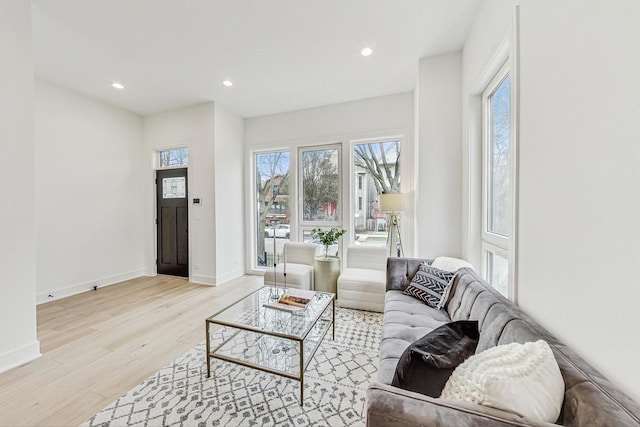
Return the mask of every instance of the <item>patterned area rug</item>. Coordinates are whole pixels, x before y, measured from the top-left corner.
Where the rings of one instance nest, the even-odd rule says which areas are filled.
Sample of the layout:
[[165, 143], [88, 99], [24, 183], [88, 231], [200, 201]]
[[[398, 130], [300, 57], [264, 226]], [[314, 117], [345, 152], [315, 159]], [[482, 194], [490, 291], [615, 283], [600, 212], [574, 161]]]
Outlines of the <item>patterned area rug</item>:
[[[152, 426], [259, 426], [276, 424], [286, 426], [355, 426], [364, 425], [363, 411], [367, 385], [377, 372], [382, 314], [348, 309], [336, 308], [335, 342], [328, 332], [305, 372], [304, 406], [298, 404], [300, 382], [216, 359], [211, 360], [212, 378], [206, 378], [205, 343], [201, 343], [159, 371], [84, 423], [81, 427]], [[230, 330], [222, 329], [213, 334], [212, 341], [220, 341]]]

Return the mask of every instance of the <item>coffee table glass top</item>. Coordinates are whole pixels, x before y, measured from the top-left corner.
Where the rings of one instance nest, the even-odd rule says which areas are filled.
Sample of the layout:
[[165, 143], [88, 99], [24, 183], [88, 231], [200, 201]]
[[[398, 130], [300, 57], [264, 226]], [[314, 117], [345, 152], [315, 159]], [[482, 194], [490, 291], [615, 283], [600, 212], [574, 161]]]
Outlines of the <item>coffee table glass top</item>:
[[[305, 309], [291, 312], [264, 307], [264, 304], [278, 301], [270, 298], [275, 292], [273, 287], [265, 286], [223, 310], [211, 316], [207, 320], [211, 322], [228, 326], [265, 333], [277, 336], [294, 339], [304, 339], [311, 330], [335, 296], [331, 293], [317, 292]], [[282, 288], [278, 288], [279, 294], [283, 293]]]

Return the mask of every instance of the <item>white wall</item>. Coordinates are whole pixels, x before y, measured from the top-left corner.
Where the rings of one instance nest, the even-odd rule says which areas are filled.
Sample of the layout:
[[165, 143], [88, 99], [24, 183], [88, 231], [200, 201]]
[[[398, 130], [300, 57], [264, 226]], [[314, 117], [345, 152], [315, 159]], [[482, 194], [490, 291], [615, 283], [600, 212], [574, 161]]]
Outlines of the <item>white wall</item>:
[[41, 302], [89, 290], [95, 285], [102, 286], [140, 276], [144, 274], [141, 189], [142, 120], [139, 116], [48, 82], [35, 80], [35, 127], [37, 268], [37, 300]]
[[36, 313], [35, 308], [36, 274], [35, 224], [34, 215], [34, 149], [33, 126], [33, 78], [30, 3], [22, 0], [5, 0], [0, 3], [0, 75], [2, 82], [0, 89], [0, 176], [2, 201], [0, 207], [0, 299], [0, 373], [39, 356], [39, 343], [36, 339]]
[[[156, 242], [155, 207], [154, 161], [156, 150], [179, 146], [189, 146], [189, 157], [188, 180], [189, 204], [190, 274], [193, 282], [216, 285], [216, 265], [215, 193], [214, 189], [215, 179], [214, 166], [215, 116], [215, 103], [207, 103], [196, 106], [144, 117], [144, 149], [143, 153], [144, 207], [145, 262], [147, 275], [155, 275]], [[193, 198], [201, 198], [201, 206], [194, 206], [192, 202]]]
[[461, 52], [420, 59], [416, 93], [417, 123], [417, 147], [416, 166], [417, 184], [416, 188], [417, 234], [416, 239], [417, 257], [432, 258], [443, 255], [457, 257], [461, 256], [461, 175], [462, 171], [461, 156]]
[[[414, 188], [413, 165], [414, 141], [413, 136], [414, 104], [413, 93], [410, 92], [338, 104], [259, 117], [245, 119], [245, 145], [249, 154], [251, 150], [268, 149], [290, 149], [293, 156], [297, 156], [297, 147], [318, 144], [327, 144], [342, 143], [343, 157], [343, 176], [348, 177], [350, 147], [349, 142], [354, 139], [404, 135], [403, 160], [409, 165], [407, 173], [403, 170], [402, 183], [402, 191], [410, 193], [409, 212], [403, 213], [402, 236], [406, 256], [413, 256], [414, 235], [413, 230], [413, 195]], [[344, 228], [349, 229], [350, 219], [349, 209], [343, 209], [342, 220]], [[343, 179], [342, 194], [348, 194], [350, 183], [348, 179]], [[252, 194], [248, 191], [246, 199], [247, 212], [252, 209], [251, 198]], [[245, 226], [247, 231], [255, 229], [250, 215]], [[248, 253], [254, 250], [249, 245], [253, 243], [247, 237]], [[350, 232], [345, 238], [352, 239], [354, 234]], [[296, 239], [295, 232], [292, 228], [292, 239]], [[294, 230], [297, 224], [292, 220]], [[343, 203], [347, 199], [343, 195]]]
[[244, 162], [244, 119], [216, 104], [215, 109], [215, 212], [216, 254], [216, 283], [221, 283], [242, 275], [245, 271], [245, 217], [244, 198], [245, 193], [244, 170], [246, 166]]
[[333, 141], [337, 138], [353, 135], [383, 133], [389, 130], [411, 130], [413, 121], [413, 93], [408, 93], [398, 94], [344, 103], [259, 117], [245, 119], [245, 144], [250, 148], [302, 141]]
[[[521, 0], [520, 5], [520, 105], [519, 292], [520, 306], [583, 356], [636, 400], [640, 402], [640, 375], [634, 370], [640, 355], [640, 315], [637, 309], [640, 292], [633, 268], [640, 263], [640, 251], [637, 243], [640, 239], [640, 199], [638, 191], [640, 180], [640, 130], [638, 126], [640, 90], [640, 31], [637, 24], [640, 20], [640, 4], [634, 0], [599, 1], [595, 0]], [[513, 11], [508, 3], [500, 0], [485, 2], [464, 51], [463, 74], [465, 83], [473, 81], [499, 43], [500, 31], [507, 26]]]

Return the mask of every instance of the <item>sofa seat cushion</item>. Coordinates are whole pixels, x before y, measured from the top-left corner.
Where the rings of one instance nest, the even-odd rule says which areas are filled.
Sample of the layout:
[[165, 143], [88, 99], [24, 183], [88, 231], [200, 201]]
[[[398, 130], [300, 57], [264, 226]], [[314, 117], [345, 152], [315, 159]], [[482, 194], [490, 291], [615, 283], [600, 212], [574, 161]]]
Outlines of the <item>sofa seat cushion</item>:
[[[446, 311], [437, 309], [430, 307], [423, 302], [398, 290], [392, 290], [385, 293], [385, 324], [387, 321], [387, 313], [404, 314], [411, 316], [418, 316], [412, 322], [428, 322], [429, 318], [436, 321], [440, 324], [449, 322], [451, 319]], [[422, 316], [428, 318], [422, 320]]]
[[337, 281], [338, 295], [337, 293], [338, 306], [343, 307], [382, 312], [384, 308], [386, 275], [385, 271], [358, 268], [346, 268], [340, 275]]
[[[313, 267], [305, 264], [287, 263], [286, 266], [286, 271], [287, 287], [311, 290], [313, 285]], [[278, 282], [274, 281], [274, 272], [272, 267], [264, 273], [264, 284], [282, 286], [284, 285], [284, 271], [283, 264], [277, 264], [275, 278]]]
[[450, 321], [446, 311], [435, 309], [416, 299], [398, 290], [391, 290], [386, 292], [384, 320], [380, 348], [380, 360], [377, 381], [386, 384], [391, 384], [399, 358], [407, 347], [420, 338], [442, 325]]

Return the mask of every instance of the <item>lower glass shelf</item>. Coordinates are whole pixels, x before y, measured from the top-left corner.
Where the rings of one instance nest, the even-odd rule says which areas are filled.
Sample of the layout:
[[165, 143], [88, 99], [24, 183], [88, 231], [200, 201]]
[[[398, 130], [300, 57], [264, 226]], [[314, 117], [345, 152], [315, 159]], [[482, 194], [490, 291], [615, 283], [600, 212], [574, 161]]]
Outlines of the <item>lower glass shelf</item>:
[[239, 364], [280, 374], [292, 378], [300, 378], [310, 361], [323, 338], [331, 325], [331, 320], [327, 318], [320, 318], [304, 340], [302, 371], [300, 365], [300, 341], [277, 337], [268, 334], [236, 329], [236, 333], [229, 338], [218, 348], [210, 353], [210, 356], [232, 361]]

